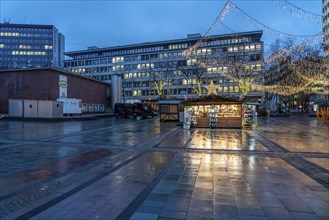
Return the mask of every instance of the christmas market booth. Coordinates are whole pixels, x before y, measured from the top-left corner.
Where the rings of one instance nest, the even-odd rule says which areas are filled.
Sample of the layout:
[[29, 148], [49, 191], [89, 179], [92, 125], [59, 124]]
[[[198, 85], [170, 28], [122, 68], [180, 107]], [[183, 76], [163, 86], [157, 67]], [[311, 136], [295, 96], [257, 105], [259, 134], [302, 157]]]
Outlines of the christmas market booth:
[[183, 101], [181, 100], [159, 100], [157, 103], [159, 107], [160, 119], [160, 121], [176, 121], [178, 122], [180, 117], [179, 116], [179, 112], [183, 110]]
[[185, 103], [184, 110], [184, 126], [186, 127], [211, 128], [242, 128], [242, 103], [240, 100], [216, 96], [207, 96], [194, 100], [190, 100]]

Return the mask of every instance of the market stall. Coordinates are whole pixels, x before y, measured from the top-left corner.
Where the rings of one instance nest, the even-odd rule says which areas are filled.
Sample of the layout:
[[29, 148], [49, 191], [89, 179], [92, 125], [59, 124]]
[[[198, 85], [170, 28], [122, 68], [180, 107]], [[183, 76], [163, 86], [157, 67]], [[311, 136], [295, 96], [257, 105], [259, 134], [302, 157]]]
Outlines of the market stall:
[[203, 97], [199, 99], [189, 101], [184, 105], [188, 107], [191, 117], [191, 123], [195, 127], [206, 128], [204, 127], [213, 128], [242, 128], [242, 103], [238, 100], [226, 98], [215, 96], [206, 96], [208, 97]]
[[160, 119], [160, 121], [179, 121], [179, 112], [182, 111], [182, 100], [161, 100], [157, 102], [157, 103], [159, 107]]

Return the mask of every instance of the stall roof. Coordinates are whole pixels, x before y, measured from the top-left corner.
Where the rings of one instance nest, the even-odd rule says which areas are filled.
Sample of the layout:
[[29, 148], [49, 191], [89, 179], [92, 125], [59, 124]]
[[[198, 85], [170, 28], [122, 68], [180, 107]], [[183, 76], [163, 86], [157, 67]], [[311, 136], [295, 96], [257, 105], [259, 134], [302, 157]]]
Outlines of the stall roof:
[[182, 100], [160, 100], [155, 103], [159, 104], [178, 104], [182, 103]]
[[196, 99], [192, 99], [190, 100], [185, 104], [200, 103], [220, 103], [243, 103], [237, 98], [233, 97], [227, 98], [229, 97], [212, 96], [207, 96]]

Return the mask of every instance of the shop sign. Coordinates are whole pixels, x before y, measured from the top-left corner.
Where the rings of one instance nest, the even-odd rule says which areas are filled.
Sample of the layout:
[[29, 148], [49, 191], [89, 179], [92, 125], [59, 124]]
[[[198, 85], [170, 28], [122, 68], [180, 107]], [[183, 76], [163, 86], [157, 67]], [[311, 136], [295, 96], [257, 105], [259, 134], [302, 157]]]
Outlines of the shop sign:
[[58, 85], [62, 88], [67, 88], [68, 87], [68, 83], [66, 81], [62, 80], [60, 81], [59, 81]]

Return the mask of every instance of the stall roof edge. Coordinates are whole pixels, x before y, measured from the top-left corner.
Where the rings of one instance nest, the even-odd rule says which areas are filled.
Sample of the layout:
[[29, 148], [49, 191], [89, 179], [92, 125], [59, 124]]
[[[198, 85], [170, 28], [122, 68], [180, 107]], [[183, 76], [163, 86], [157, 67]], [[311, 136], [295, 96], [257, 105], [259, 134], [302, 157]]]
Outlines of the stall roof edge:
[[183, 102], [183, 100], [160, 100], [155, 103], [159, 104], [179, 104]]

